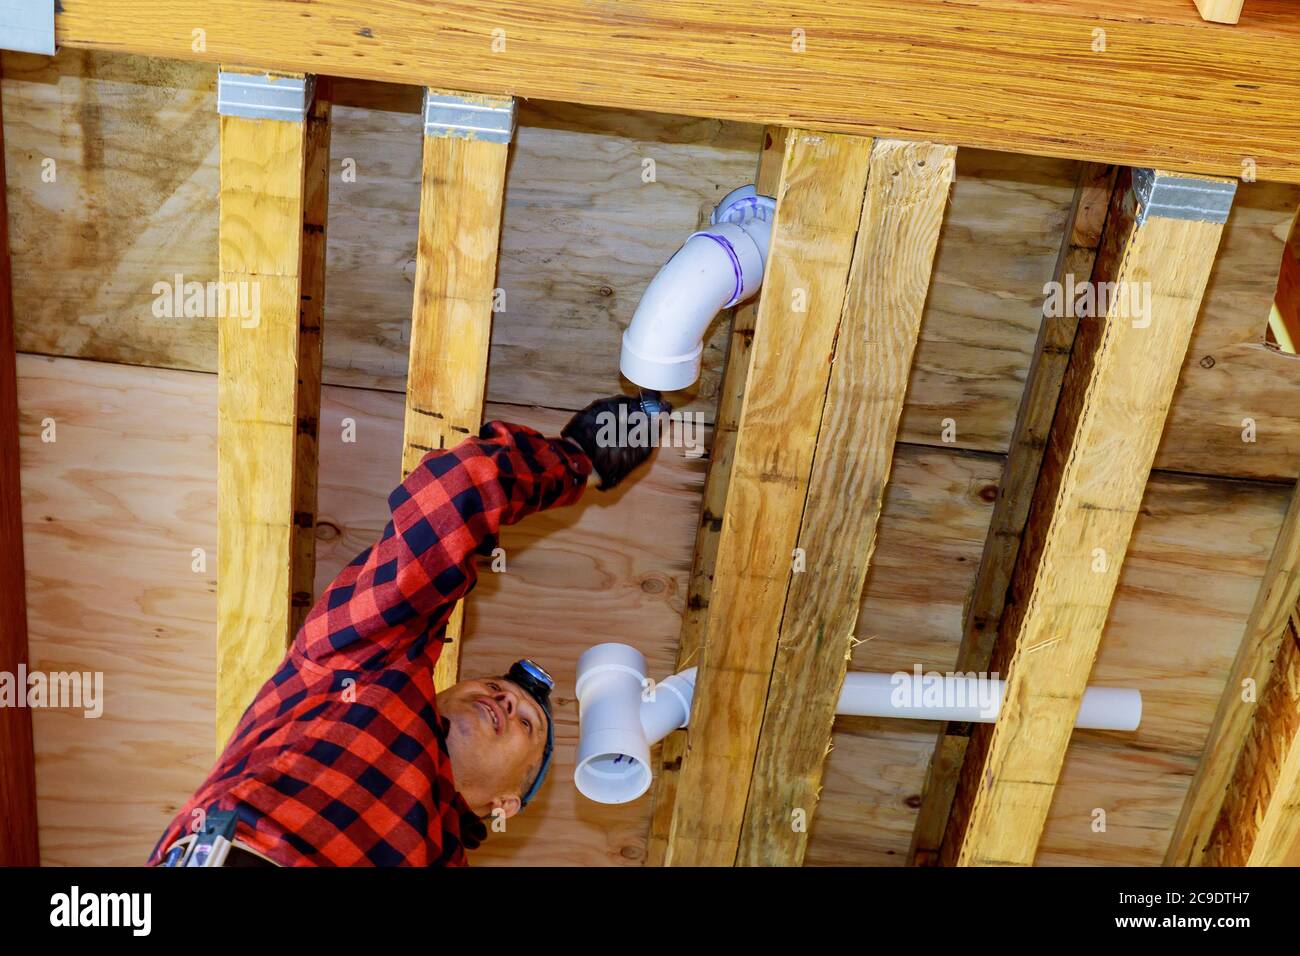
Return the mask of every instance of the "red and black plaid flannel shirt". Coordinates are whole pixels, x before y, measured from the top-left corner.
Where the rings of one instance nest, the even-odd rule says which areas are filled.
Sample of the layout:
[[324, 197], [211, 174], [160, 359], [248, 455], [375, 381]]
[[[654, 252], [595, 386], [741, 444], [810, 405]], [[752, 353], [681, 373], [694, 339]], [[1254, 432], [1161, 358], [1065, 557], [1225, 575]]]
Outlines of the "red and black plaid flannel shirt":
[[156, 865], [170, 844], [191, 830], [197, 809], [238, 811], [237, 838], [281, 865], [465, 865], [465, 848], [474, 849], [487, 833], [456, 789], [446, 745], [447, 722], [436, 709], [433, 673], [452, 608], [476, 583], [475, 555], [488, 556], [497, 545], [499, 529], [537, 511], [578, 501], [591, 471], [591, 461], [574, 445], [521, 426], [492, 421], [453, 449], [431, 452], [388, 498], [392, 517], [379, 540], [344, 568], [316, 603], [282, 663], [250, 704], [209, 777], [169, 826], [148, 860]]

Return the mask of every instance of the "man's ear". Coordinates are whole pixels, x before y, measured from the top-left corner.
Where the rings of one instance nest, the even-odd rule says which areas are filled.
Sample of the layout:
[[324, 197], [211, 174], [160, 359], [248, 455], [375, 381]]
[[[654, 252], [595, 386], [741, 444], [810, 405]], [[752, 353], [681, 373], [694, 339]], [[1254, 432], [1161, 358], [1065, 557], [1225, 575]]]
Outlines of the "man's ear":
[[517, 794], [509, 794], [505, 796], [494, 798], [487, 816], [492, 817], [498, 809], [502, 811], [507, 819], [511, 818], [519, 812], [522, 808], [522, 802], [520, 798]]

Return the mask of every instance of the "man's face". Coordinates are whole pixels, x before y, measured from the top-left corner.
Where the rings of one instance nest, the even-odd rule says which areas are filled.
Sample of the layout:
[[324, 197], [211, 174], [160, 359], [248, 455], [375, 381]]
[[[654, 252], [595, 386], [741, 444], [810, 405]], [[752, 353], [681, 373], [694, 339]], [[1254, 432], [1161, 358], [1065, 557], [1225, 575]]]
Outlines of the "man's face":
[[475, 813], [485, 817], [500, 807], [508, 818], [520, 810], [522, 797], [540, 767], [547, 737], [547, 716], [540, 706], [517, 684], [504, 678], [488, 677], [461, 681], [437, 695], [437, 707], [450, 724], [447, 744], [457, 788]]

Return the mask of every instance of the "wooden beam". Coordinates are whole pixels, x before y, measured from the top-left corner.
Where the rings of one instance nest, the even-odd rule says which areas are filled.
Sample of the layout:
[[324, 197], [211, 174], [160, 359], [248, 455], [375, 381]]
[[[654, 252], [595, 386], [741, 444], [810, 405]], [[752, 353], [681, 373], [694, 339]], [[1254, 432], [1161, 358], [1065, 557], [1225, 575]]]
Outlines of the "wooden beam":
[[1262, 692], [1224, 798], [1221, 811], [1199, 864], [1210, 866], [1276, 866], [1300, 864], [1300, 641], [1294, 613], [1285, 628], [1269, 681]]
[[1241, 16], [1244, 0], [1195, 0], [1196, 6], [1202, 18], [1207, 21], [1226, 24], [1237, 24]]
[[1270, 320], [1276, 338], [1283, 351], [1293, 353], [1300, 352], [1300, 211], [1294, 219], [1283, 251], [1275, 297], [1274, 308]]
[[807, 569], [792, 576], [784, 608], [738, 854], [742, 865], [802, 865], [821, 785], [823, 764], [830, 748], [838, 698], [850, 657], [863, 587], [873, 550], [940, 230], [955, 168], [955, 149], [950, 146], [877, 139], [873, 146], [864, 204], [830, 374], [798, 540]]
[[[1238, 652], [1205, 743], [1205, 747], [1166, 852], [1165, 866], [1206, 865], [1214, 828], [1225, 809], [1225, 798], [1243, 785], [1233, 780], [1251, 736], [1264, 730], [1271, 718], [1256, 718], [1275, 674], [1290, 628], [1290, 619], [1300, 601], [1300, 488], [1296, 489], [1285, 517], [1249, 617]], [[1255, 741], [1256, 753], [1262, 741]]]
[[[2, 114], [0, 112], [0, 543], [0, 592], [6, 596], [0, 604], [0, 672], [14, 675], [29, 662], [28, 649], [18, 415], [17, 383]], [[37, 866], [39, 859], [33, 740], [30, 708], [4, 705], [0, 710], [0, 836], [0, 866]]]
[[1195, 215], [1180, 197], [1195, 196], [1194, 208], [1231, 198], [1234, 181], [1209, 182], [1162, 171], [1125, 171], [1112, 199], [1101, 250], [1093, 274], [1094, 289], [1114, 289], [1098, 316], [1080, 321], [1011, 584], [1010, 597], [990, 666], [1007, 681], [997, 722], [975, 726], [964, 762], [940, 859], [962, 865], [1031, 865], [1088, 679], [1186, 349], [1223, 230], [1222, 222], [1177, 217]]
[[[59, 45], [183, 59], [198, 59], [532, 98], [948, 143], [1016, 152], [1237, 176], [1250, 158], [1260, 179], [1300, 182], [1300, 139], [1294, 136], [1294, 105], [1300, 98], [1300, 65], [1293, 53], [1300, 33], [1300, 0], [1260, 2], [1233, 31], [1204, 22], [1188, 0], [1145, 0], [1140, 4], [1081, 4], [1074, 0], [911, 0], [902, 11], [896, 0], [859, 0], [847, 5], [812, 0], [757, 0], [742, 5], [706, 0], [637, 0], [593, 6], [588, 0], [521, 0], [507, 5], [437, 0], [392, 0], [362, 8], [347, 0], [62, 0], [55, 22]], [[1085, 123], [1060, 123], [1063, 103], [1090, 119]]]
[[292, 563], [290, 635], [296, 635], [310, 611], [314, 599], [316, 560], [317, 468], [319, 457], [319, 415], [322, 378], [322, 337], [324, 312], [332, 101], [332, 87], [329, 77], [316, 77], [316, 96], [305, 120], [304, 189], [297, 375], [297, 432], [295, 444], [294, 531]]
[[[325, 247], [320, 230], [326, 198], [318, 179], [321, 148], [328, 149], [328, 136], [317, 127], [309, 143], [307, 121], [220, 116], [219, 266], [226, 306], [218, 316], [218, 442], [217, 745], [222, 747], [261, 684], [270, 676], [291, 641], [296, 610], [315, 570], [301, 535], [314, 526], [314, 515], [303, 511], [315, 498], [314, 452], [320, 393], [320, 261], [304, 265], [303, 255], [321, 256]], [[328, 125], [328, 108], [318, 108], [312, 123]]]
[[[1072, 310], [1056, 315], [1045, 308], [986, 539], [979, 569], [965, 608], [962, 641], [954, 669], [959, 672], [987, 672], [1029, 511], [1078, 324]], [[1115, 179], [1115, 167], [1088, 163], [1081, 164], [1075, 193], [1052, 280], [1063, 287], [1088, 282], [1092, 272]], [[968, 723], [944, 723], [930, 762], [908, 860], [918, 866], [937, 862], [970, 732]]]
[[[723, 370], [709, 456], [709, 466], [702, 497], [686, 605], [683, 612], [675, 672], [693, 666], [705, 639], [709, 604], [740, 416], [747, 384], [759, 297], [754, 298], [734, 310], [726, 361]], [[686, 730], [678, 730], [669, 735], [661, 744], [647, 847], [647, 865], [658, 866], [664, 862], [682, 760], [686, 747]], [[778, 190], [787, 132], [783, 127], [768, 127], [764, 132], [755, 184], [760, 195], [775, 195]]]
[[785, 598], [829, 375], [829, 362], [808, 362], [808, 356], [831, 356], [845, 298], [856, 233], [863, 205], [872, 140], [793, 128], [788, 134], [763, 293], [758, 309], [748, 385], [743, 404], [714, 575], [696, 690], [665, 860], [667, 865], [730, 865], [734, 864]]
[[[430, 450], [450, 447], [479, 430], [482, 422], [499, 240], [509, 143], [456, 135], [437, 127], [424, 135], [420, 211], [402, 466], [405, 477]], [[435, 684], [439, 691], [457, 682], [464, 606], [458, 604], [446, 627], [446, 643], [435, 670]], [[513, 101], [473, 96], [491, 109], [513, 111]], [[431, 89], [430, 96], [458, 96]]]

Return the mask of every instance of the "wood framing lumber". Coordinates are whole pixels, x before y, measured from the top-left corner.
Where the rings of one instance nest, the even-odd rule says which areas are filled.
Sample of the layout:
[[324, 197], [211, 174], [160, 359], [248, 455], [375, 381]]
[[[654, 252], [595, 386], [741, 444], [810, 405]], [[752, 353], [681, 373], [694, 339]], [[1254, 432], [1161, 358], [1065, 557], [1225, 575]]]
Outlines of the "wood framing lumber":
[[[954, 669], [959, 672], [987, 671], [1044, 453], [1079, 321], [1072, 309], [1057, 313], [1045, 309], [1014, 429], [978, 571], [965, 607], [962, 642]], [[1091, 276], [1116, 175], [1115, 167], [1083, 162], [1052, 280], [1064, 287], [1087, 282]], [[935, 862], [946, 828], [959, 771], [964, 759], [970, 731], [969, 724], [944, 722], [928, 770], [908, 861], [921, 866]]]
[[[683, 613], [675, 673], [694, 664], [705, 639], [709, 602], [740, 417], [748, 377], [759, 296], [734, 309], [727, 354], [720, 387], [707, 474], [703, 492], [686, 603]], [[678, 730], [666, 737], [661, 745], [647, 849], [647, 865], [658, 866], [664, 862], [681, 764], [686, 745], [686, 730]], [[764, 132], [755, 182], [759, 195], [775, 195], [778, 190], [787, 132], [783, 127], [768, 127]]]
[[[28, 643], [21, 475], [20, 471], [16, 364], [2, 116], [0, 112], [0, 543], [0, 591], [6, 596], [0, 604], [0, 672], [15, 676], [28, 661]], [[0, 866], [34, 866], [39, 864], [35, 771], [31, 711], [27, 706], [0, 706]], [[26, 686], [16, 687], [16, 693], [26, 694]]]
[[758, 306], [749, 378], [741, 413], [716, 562], [698, 678], [665, 859], [666, 865], [734, 865], [780, 623], [829, 375], [829, 362], [809, 361], [809, 356], [831, 356], [841, 316], [866, 185], [872, 140], [793, 128], [788, 132], [763, 292]]
[[1222, 808], [1200, 864], [1211, 866], [1279, 866], [1300, 864], [1300, 641], [1293, 612], [1282, 637], [1267, 685], [1263, 688], [1223, 801]]
[[818, 435], [798, 539], [802, 570], [792, 574], [782, 617], [737, 859], [741, 865], [802, 865], [841, 688], [851, 654], [862, 591], [874, 547], [939, 234], [955, 169], [955, 148], [943, 145], [879, 139], [873, 144], [866, 191]]
[[1207, 865], [1211, 856], [1226, 852], [1224, 845], [1210, 855], [1211, 840], [1221, 815], [1228, 812], [1224, 802], [1244, 799], [1232, 794], [1244, 784], [1233, 777], [1242, 762], [1250, 760], [1242, 755], [1245, 748], [1251, 746], [1256, 754], [1263, 743], [1255, 734], [1265, 733], [1270, 717], [1259, 718], [1270, 683], [1281, 684], [1276, 693], [1285, 694], [1285, 672], [1278, 664], [1292, 628], [1291, 619], [1300, 600], [1300, 488], [1293, 495], [1263, 577], [1235, 659], [1206, 740], [1204, 749], [1166, 852], [1165, 866]]
[[[962, 865], [1031, 865], [1098, 646], [1184, 356], [1217, 249], [1235, 182], [1205, 180], [1157, 170], [1125, 170], [1113, 195], [1102, 245], [1092, 276], [1094, 296], [1107, 289], [1105, 306], [1093, 318], [1082, 314], [1030, 510], [990, 671], [1004, 676], [1005, 689], [997, 721], [973, 728], [941, 852], [941, 862]], [[1195, 211], [1211, 206], [1221, 207], [1213, 216]]]
[[[426, 128], [423, 145], [420, 211], [402, 463], [402, 476], [407, 475], [430, 450], [452, 447], [467, 436], [477, 433], [482, 423], [508, 150], [508, 143], [448, 134], [447, 130]], [[435, 686], [441, 690], [457, 682], [464, 609], [459, 603], [447, 623], [445, 645], [435, 670]], [[481, 98], [490, 108], [513, 109], [512, 101]], [[430, 96], [446, 95], [431, 89]]]
[[297, 635], [313, 604], [316, 560], [317, 468], [319, 457], [319, 414], [322, 379], [322, 341], [324, 313], [332, 101], [330, 78], [317, 76], [315, 98], [305, 119], [304, 186], [297, 377], [297, 431], [295, 443], [294, 532], [292, 563], [290, 635]]
[[1244, 0], [1195, 0], [1197, 9], [1204, 20], [1217, 23], [1228, 24], [1237, 24], [1241, 16]]
[[[315, 452], [320, 390], [320, 287], [324, 265], [317, 260], [304, 269], [303, 254], [323, 255], [324, 194], [318, 161], [329, 140], [318, 124], [311, 135], [312, 176], [308, 177], [308, 121], [220, 115], [219, 265], [223, 306], [218, 313], [218, 437], [217, 746], [223, 746], [251, 699], [279, 662], [293, 636], [293, 622], [314, 574], [313, 555], [303, 548], [300, 534], [314, 527], [314, 515], [303, 510], [315, 501]], [[316, 112], [313, 123], [328, 125], [328, 108]]]
[[[1259, 3], [1233, 31], [1204, 22], [1188, 0], [1146, 0], [1141, 4], [1079, 4], [1073, 0], [911, 0], [902, 14], [895, 0], [862, 0], [843, 6], [810, 0], [762, 0], [742, 5], [694, 0], [637, 0], [595, 8], [585, 0], [522, 0], [509, 6], [404, 0], [365, 7], [343, 0], [63, 0], [55, 23], [59, 45], [456, 88], [505, 95], [950, 143], [955, 145], [1237, 176], [1250, 158], [1260, 179], [1300, 182], [1300, 142], [1293, 134], [1300, 69], [1293, 52], [1300, 32], [1300, 0]], [[1065, 102], [1089, 116], [1087, 124], [1059, 121]]]
[[1270, 320], [1274, 327], [1275, 335], [1285, 351], [1300, 352], [1300, 212], [1298, 212], [1290, 230], [1288, 239], [1284, 247], [1275, 296], [1274, 313]]

